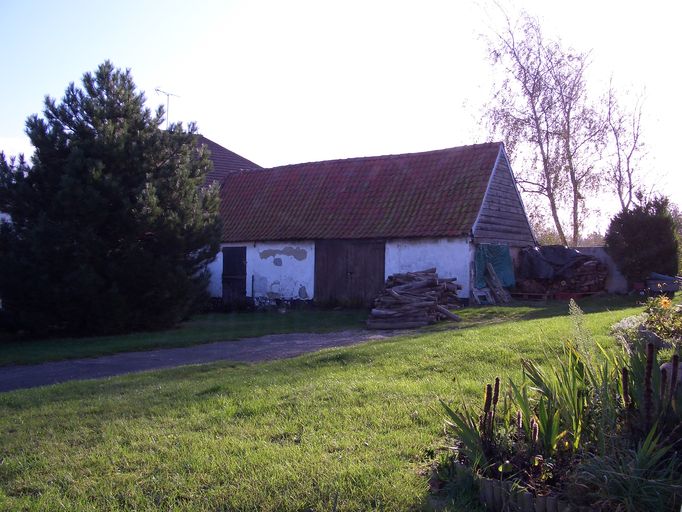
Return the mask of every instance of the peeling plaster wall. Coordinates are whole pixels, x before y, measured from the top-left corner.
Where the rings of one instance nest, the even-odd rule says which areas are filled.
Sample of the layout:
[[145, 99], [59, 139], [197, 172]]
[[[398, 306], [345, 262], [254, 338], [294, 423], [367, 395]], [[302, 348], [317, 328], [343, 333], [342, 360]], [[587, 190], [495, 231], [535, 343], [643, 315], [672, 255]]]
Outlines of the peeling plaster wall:
[[292, 299], [312, 300], [314, 291], [315, 249], [314, 241], [300, 241], [298, 242], [258, 242], [254, 244], [247, 245], [247, 296]]
[[[312, 300], [314, 291], [315, 246], [313, 241], [303, 242], [259, 242], [222, 244], [220, 248], [246, 246], [246, 297], [261, 297]], [[222, 251], [209, 266], [211, 276], [209, 291], [212, 297], [222, 297]]]
[[470, 263], [473, 257], [473, 245], [464, 238], [449, 238], [447, 239], [404, 239], [390, 240], [386, 241], [385, 258], [385, 278], [392, 274], [423, 270], [428, 268], [435, 267], [440, 277], [455, 277], [462, 288], [458, 295], [462, 298], [469, 298], [470, 276]]

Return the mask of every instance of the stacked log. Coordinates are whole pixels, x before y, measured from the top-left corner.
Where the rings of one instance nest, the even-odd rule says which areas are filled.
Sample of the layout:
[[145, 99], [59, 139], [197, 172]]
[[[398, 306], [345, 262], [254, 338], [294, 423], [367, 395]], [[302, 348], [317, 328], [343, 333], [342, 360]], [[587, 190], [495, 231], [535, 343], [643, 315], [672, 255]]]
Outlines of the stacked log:
[[606, 281], [608, 274], [608, 268], [601, 262], [595, 259], [590, 261], [585, 262], [575, 267], [569, 275], [559, 275], [554, 280], [536, 279], [519, 279], [517, 282], [517, 291], [524, 292], [545, 292], [551, 295], [562, 292], [577, 293], [596, 293], [604, 290]]
[[565, 281], [564, 288], [581, 292], [598, 292], [604, 289], [606, 280], [608, 275], [608, 268], [601, 261], [594, 259], [584, 263], [574, 270], [574, 275]]
[[386, 281], [385, 288], [375, 300], [367, 322], [367, 327], [375, 329], [394, 329], [422, 327], [443, 320], [451, 320], [458, 321], [462, 319], [449, 310], [462, 307], [456, 293], [462, 288], [456, 283], [454, 278], [439, 279], [435, 267], [427, 270], [391, 275]]

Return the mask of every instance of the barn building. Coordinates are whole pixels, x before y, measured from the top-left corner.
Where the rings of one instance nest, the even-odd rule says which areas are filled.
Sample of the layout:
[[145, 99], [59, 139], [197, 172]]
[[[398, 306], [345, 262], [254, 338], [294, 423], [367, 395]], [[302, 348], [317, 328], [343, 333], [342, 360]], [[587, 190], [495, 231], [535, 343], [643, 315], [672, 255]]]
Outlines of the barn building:
[[481, 144], [419, 153], [346, 159], [290, 165], [266, 169], [233, 170], [221, 176], [221, 214], [224, 223], [221, 250], [209, 268], [211, 272], [210, 294], [228, 301], [250, 298], [313, 300], [318, 303], [368, 304], [381, 288], [388, 274], [436, 267], [441, 277], [455, 277], [462, 286], [461, 297], [468, 299], [472, 285], [472, 264], [478, 244], [504, 244], [514, 250], [536, 243], [502, 143]]

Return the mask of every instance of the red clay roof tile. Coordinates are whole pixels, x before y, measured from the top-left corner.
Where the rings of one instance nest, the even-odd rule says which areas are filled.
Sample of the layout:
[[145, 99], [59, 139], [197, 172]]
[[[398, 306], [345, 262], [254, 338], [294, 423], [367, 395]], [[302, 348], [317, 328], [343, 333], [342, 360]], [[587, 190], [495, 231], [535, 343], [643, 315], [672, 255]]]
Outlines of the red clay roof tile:
[[224, 222], [223, 242], [238, 242], [274, 240], [439, 237], [455, 237], [468, 235], [479, 211], [502, 143], [488, 143], [420, 153], [358, 158], [298, 164], [260, 170], [232, 172], [225, 176], [221, 189], [221, 214]]

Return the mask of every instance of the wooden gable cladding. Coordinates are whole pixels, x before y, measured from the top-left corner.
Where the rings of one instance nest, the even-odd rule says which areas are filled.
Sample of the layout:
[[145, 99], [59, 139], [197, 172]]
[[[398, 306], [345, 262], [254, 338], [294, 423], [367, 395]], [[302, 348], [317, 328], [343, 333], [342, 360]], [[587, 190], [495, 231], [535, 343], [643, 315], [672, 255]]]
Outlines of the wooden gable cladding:
[[525, 212], [522, 201], [515, 184], [505, 151], [501, 149], [476, 221], [473, 228], [474, 240], [478, 243], [503, 243], [513, 246], [521, 247], [535, 244], [535, 240]]

